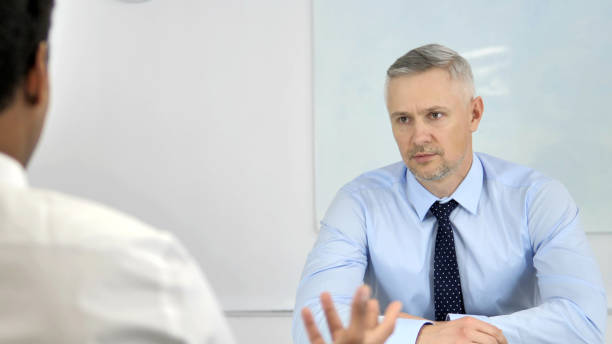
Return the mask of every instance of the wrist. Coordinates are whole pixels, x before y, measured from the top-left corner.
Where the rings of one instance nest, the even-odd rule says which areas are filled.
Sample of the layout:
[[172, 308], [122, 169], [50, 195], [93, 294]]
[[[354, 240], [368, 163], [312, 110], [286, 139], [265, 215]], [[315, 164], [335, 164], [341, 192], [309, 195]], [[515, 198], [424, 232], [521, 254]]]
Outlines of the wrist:
[[425, 338], [428, 332], [432, 330], [432, 326], [435, 324], [429, 323], [425, 323], [418, 332], [415, 344], [425, 344], [424, 338]]

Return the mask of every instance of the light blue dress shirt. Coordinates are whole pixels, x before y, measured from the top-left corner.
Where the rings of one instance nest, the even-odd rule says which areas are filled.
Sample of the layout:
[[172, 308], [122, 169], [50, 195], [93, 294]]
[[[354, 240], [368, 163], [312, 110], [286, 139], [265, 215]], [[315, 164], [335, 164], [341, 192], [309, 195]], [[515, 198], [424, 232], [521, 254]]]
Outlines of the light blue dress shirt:
[[[564, 343], [604, 343], [607, 302], [601, 275], [579, 221], [578, 209], [563, 185], [533, 170], [477, 152], [468, 174], [450, 198], [439, 199], [424, 188], [401, 162], [366, 173], [341, 188], [322, 221], [319, 236], [307, 260], [298, 289], [293, 324], [293, 342], [300, 344], [308, 343], [299, 312], [305, 305], [311, 309], [322, 332], [328, 336], [327, 325], [318, 299], [320, 292], [329, 291], [344, 322], [348, 323], [352, 297], [357, 287], [364, 282], [370, 285], [383, 310], [393, 300], [402, 300], [404, 312], [430, 319], [434, 318], [432, 278], [436, 220], [428, 211], [433, 202], [454, 199], [460, 204], [451, 214], [458, 263], [466, 313], [499, 327], [511, 344]], [[394, 333], [386, 343], [413, 344], [424, 321], [398, 319]], [[451, 320], [463, 316], [452, 314]]]

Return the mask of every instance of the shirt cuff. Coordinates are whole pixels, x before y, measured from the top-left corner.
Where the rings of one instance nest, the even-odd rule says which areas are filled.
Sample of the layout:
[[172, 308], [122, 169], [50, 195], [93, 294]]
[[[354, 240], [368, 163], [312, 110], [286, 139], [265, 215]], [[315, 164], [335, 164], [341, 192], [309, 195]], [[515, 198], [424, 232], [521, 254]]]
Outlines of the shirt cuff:
[[[416, 343], [417, 338], [420, 331], [423, 326], [427, 324], [434, 324], [428, 320], [423, 320], [409, 319], [397, 318], [395, 328], [392, 334], [387, 340], [384, 344], [411, 344]], [[379, 317], [379, 321], [382, 321], [382, 317], [383, 316]]]
[[469, 316], [470, 317], [475, 318], [482, 321], [490, 323], [490, 322], [487, 316], [476, 315], [466, 314], [458, 314], [449, 313], [447, 316], [446, 320], [449, 321], [451, 321], [459, 319], [463, 317]]

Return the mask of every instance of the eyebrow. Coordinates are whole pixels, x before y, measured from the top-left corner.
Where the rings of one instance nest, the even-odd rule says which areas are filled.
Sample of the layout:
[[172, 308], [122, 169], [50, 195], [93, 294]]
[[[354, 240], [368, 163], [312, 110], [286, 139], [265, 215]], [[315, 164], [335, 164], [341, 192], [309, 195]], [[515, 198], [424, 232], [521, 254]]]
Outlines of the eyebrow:
[[[434, 105], [419, 112], [426, 114], [437, 111], [444, 112], [449, 112], [449, 110], [447, 107], [436, 105]], [[391, 113], [391, 117], [405, 116], [412, 115], [412, 113], [411, 112], [403, 111], [399, 111]]]

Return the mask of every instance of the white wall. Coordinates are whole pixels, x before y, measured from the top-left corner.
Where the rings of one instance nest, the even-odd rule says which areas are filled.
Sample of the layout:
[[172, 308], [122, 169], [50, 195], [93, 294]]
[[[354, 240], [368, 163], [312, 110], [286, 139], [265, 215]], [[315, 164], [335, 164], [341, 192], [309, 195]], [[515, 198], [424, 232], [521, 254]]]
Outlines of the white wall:
[[265, 309], [291, 309], [305, 256], [315, 237], [313, 201], [313, 169], [311, 85], [310, 1], [181, 0], [126, 3], [115, 0], [58, 0], [51, 35], [52, 103], [46, 129], [30, 170], [33, 185], [62, 190], [110, 204], [136, 216], [155, 226], [176, 233], [201, 264], [226, 310]]

